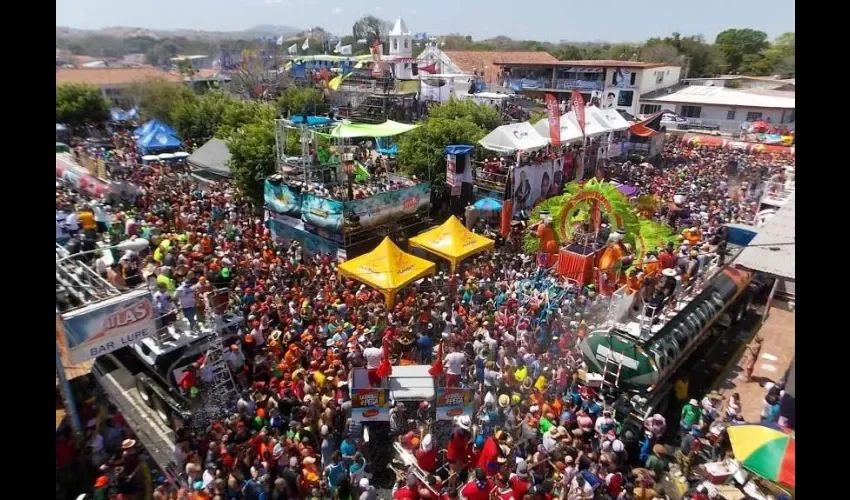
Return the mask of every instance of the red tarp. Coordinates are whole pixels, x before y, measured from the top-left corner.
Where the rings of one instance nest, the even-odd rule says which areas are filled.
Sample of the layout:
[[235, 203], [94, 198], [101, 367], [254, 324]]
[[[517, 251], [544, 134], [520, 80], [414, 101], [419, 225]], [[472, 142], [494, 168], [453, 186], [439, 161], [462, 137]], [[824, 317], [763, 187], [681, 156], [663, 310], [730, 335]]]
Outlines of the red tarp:
[[647, 138], [652, 136], [659, 132], [658, 127], [660, 127], [660, 117], [665, 111], [662, 110], [651, 115], [646, 118], [645, 119], [634, 124], [630, 128], [630, 133], [635, 136]]

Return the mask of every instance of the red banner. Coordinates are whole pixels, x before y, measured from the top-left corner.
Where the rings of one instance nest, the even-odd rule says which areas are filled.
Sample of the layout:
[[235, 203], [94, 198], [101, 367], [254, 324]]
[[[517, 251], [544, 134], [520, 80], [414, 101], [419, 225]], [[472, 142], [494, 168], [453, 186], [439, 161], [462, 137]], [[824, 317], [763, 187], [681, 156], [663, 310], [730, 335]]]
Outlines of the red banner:
[[576, 118], [583, 135], [585, 134], [585, 107], [582, 96], [577, 90], [573, 90], [571, 94], [572, 98], [572, 105], [575, 112]]
[[551, 94], [546, 94], [545, 99], [550, 135], [550, 140], [553, 147], [559, 147], [560, 143], [560, 120], [559, 105], [556, 98]]

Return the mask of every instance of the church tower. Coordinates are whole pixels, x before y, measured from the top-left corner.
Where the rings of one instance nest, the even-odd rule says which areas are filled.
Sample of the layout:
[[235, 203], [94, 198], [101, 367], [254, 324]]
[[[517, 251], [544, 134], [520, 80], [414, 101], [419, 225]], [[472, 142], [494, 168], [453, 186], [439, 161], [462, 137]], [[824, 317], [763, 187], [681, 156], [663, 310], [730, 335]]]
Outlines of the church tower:
[[401, 16], [396, 21], [392, 29], [389, 34], [389, 53], [390, 59], [403, 59], [394, 63], [394, 72], [397, 79], [413, 79], [412, 67], [413, 61], [411, 61], [413, 51], [412, 40], [412, 36]]

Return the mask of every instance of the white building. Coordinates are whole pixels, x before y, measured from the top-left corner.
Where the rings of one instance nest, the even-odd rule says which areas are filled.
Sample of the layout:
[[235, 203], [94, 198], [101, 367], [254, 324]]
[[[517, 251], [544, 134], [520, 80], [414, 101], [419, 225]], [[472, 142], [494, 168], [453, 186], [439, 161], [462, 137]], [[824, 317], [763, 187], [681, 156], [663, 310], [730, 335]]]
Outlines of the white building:
[[781, 124], [793, 129], [795, 120], [795, 97], [793, 92], [757, 89], [742, 90], [716, 86], [690, 85], [675, 91], [665, 92], [654, 92], [651, 96], [642, 96], [641, 114], [648, 114], [663, 110], [668, 110], [688, 119], [691, 124], [717, 126], [722, 133], [734, 133], [740, 131], [741, 123], [763, 120], [776, 125]]
[[501, 80], [504, 86], [531, 97], [542, 97], [547, 93], [554, 93], [559, 100], [568, 99], [573, 90], [580, 91], [586, 103], [595, 97], [600, 100], [600, 108], [613, 109], [637, 116], [640, 110], [641, 96], [647, 93], [671, 87], [678, 84], [680, 80], [681, 70], [679, 66], [661, 63], [608, 60], [593, 60], [559, 61], [544, 63], [536, 63], [508, 60], [496, 64], [502, 68]]
[[412, 34], [401, 17], [399, 17], [389, 34], [389, 50], [387, 60], [393, 67], [393, 74], [396, 79], [413, 79], [413, 64], [415, 64], [415, 60], [412, 56], [413, 48]]

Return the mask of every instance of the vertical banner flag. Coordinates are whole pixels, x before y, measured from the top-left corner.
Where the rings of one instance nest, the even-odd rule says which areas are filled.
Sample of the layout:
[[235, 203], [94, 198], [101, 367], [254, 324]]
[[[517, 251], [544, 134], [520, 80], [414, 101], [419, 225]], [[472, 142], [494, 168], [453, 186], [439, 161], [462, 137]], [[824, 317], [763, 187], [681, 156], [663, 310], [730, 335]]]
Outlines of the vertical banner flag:
[[287, 50], [289, 54], [293, 54], [293, 55], [297, 53], [297, 44], [294, 44], [294, 43], [290, 46], [289, 46]]
[[352, 45], [350, 44], [348, 45], [340, 46], [339, 49], [339, 53], [343, 55], [351, 55], [352, 53]]
[[577, 90], [573, 90], [571, 95], [572, 95], [573, 108], [575, 111], [576, 118], [583, 135], [585, 135], [585, 108], [582, 96]]
[[505, 186], [504, 200], [501, 215], [500, 233], [503, 238], [506, 238], [510, 231], [510, 227], [512, 219], [514, 203], [513, 198], [513, 184], [512, 180], [514, 175], [514, 167], [510, 167], [507, 176]]
[[302, 50], [307, 51], [309, 48], [309, 38], [305, 38], [305, 40], [301, 46]]
[[381, 60], [382, 55], [383, 47], [381, 43], [377, 40], [376, 40], [371, 50], [373, 58], [373, 74], [377, 76], [383, 76], [382, 59]]
[[555, 148], [559, 147], [560, 143], [560, 120], [559, 105], [554, 95], [547, 93], [545, 97], [549, 127], [551, 144]]

